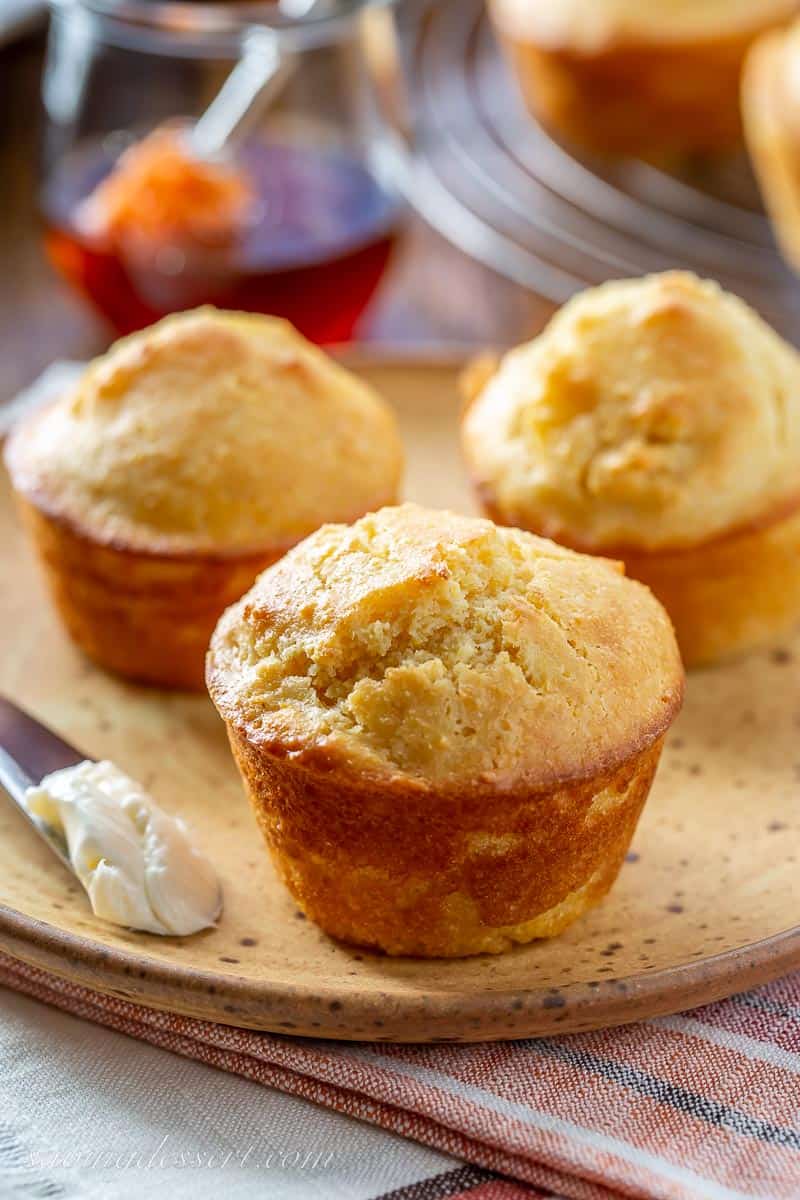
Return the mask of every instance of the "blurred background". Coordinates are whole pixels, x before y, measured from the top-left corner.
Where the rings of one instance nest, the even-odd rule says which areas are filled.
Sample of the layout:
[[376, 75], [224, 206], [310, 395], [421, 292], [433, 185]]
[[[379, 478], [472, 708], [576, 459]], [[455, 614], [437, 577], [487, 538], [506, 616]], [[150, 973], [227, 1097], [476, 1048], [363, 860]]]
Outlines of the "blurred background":
[[167, 312], [204, 302], [281, 313], [322, 344], [359, 340], [403, 346], [510, 344], [537, 330], [556, 306], [586, 284], [677, 266], [694, 269], [744, 296], [785, 334], [795, 335], [800, 288], [778, 251], [742, 139], [738, 94], [741, 64], [751, 42], [794, 13], [795, 3], [752, 4], [760, 18], [679, 36], [663, 24], [629, 48], [555, 45], [525, 20], [535, 1], [427, 0], [266, 0], [248, 4], [129, 0], [0, 0], [0, 400], [10, 397], [55, 358], [85, 358], [105, 348], [112, 337], [149, 323]]

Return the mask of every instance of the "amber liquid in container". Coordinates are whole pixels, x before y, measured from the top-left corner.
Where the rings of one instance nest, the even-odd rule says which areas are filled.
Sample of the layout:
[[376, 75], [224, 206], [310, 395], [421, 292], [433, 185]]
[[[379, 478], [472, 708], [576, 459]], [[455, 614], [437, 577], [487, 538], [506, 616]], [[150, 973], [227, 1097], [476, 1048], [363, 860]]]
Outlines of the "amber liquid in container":
[[46, 250], [53, 265], [123, 334], [142, 328], [170, 312], [212, 302], [220, 307], [268, 313], [288, 318], [309, 338], [321, 344], [348, 340], [384, 274], [396, 237], [401, 211], [396, 197], [386, 190], [362, 163], [340, 151], [302, 148], [296, 145], [253, 141], [239, 149], [239, 161], [255, 197], [252, 218], [228, 246], [172, 245], [167, 243], [131, 254], [86, 231], [77, 217], [82, 204], [114, 166], [114, 156], [101, 145], [85, 148], [66, 158], [48, 182], [43, 199]]

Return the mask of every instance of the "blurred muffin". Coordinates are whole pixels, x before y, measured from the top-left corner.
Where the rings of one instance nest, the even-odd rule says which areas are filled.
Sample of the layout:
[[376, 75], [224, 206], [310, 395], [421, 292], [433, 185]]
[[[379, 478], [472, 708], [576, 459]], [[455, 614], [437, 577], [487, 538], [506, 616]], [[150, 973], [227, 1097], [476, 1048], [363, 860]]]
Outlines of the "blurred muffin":
[[662, 159], [694, 153], [714, 153], [735, 148], [741, 140], [739, 89], [741, 66], [749, 46], [758, 35], [789, 19], [798, 9], [797, 0], [536, 0], [490, 0], [490, 9], [496, 29], [508, 51], [530, 109], [552, 132], [590, 151]]
[[6, 446], [6, 460], [26, 525], [42, 558], [57, 607], [73, 639], [101, 665], [137, 680], [168, 686], [203, 688], [205, 650], [219, 614], [248, 588], [258, 572], [327, 519], [351, 519], [396, 497], [402, 469], [402, 454], [393, 413], [370, 388], [301, 337], [288, 323], [266, 317], [224, 313], [207, 308], [169, 318], [119, 343], [89, 366], [74, 391], [21, 423]]
[[669, 619], [648, 590], [624, 577], [619, 565], [571, 552], [545, 540], [478, 519], [406, 505], [366, 516], [352, 526], [324, 526], [259, 577], [249, 594], [224, 614], [212, 638], [207, 671], [209, 691], [228, 728], [232, 748], [276, 867], [301, 908], [330, 935], [397, 954], [452, 956], [505, 950], [514, 943], [557, 934], [605, 895], [618, 873], [655, 772], [664, 734], [681, 703], [682, 668]]
[[509, 353], [472, 400], [463, 418], [462, 439], [467, 463], [487, 511], [497, 519], [538, 532], [585, 551], [623, 558], [629, 574], [649, 584], [671, 614], [686, 663], [692, 665], [744, 650], [787, 628], [800, 616], [800, 356], [739, 299], [687, 273], [673, 273], [611, 283], [583, 293], [566, 305], [537, 339]]
[[779, 247], [790, 266], [800, 273], [800, 21], [784, 32], [775, 32], [760, 38], [748, 55], [742, 80], [742, 108], [747, 144], [766, 207], [772, 220]]

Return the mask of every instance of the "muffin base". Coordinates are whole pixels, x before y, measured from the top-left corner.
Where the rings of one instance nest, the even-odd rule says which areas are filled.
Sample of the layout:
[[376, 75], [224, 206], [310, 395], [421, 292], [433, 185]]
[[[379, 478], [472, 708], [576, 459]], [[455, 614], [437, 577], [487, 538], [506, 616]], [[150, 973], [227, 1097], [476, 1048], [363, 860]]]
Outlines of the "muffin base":
[[783, 635], [800, 620], [800, 510], [766, 525], [729, 535], [691, 549], [667, 553], [623, 556], [628, 574], [648, 585], [667, 610], [673, 622], [684, 663], [693, 668], [744, 653]]
[[[558, 536], [553, 539], [578, 551], [623, 561], [627, 574], [648, 586], [664, 606], [673, 623], [684, 664], [688, 669], [707, 665], [748, 652], [779, 637], [800, 622], [800, 507], [794, 506], [780, 516], [690, 548], [644, 553], [621, 547], [594, 547]], [[498, 524], [520, 526], [547, 537], [553, 535], [527, 526], [503, 513], [492, 500], [489, 487], [475, 484], [485, 513]]]
[[568, 782], [549, 790], [511, 791], [485, 789], [440, 791], [399, 779], [360, 778], [342, 770], [322, 771], [252, 741], [245, 730], [228, 725], [229, 739], [257, 820], [279, 874], [301, 909], [332, 937], [395, 955], [449, 957], [501, 952], [518, 943], [556, 935], [602, 899], [615, 880], [631, 840], [659, 760], [663, 736], [626, 758], [619, 766], [590, 779]]
[[74, 642], [101, 667], [138, 682], [167, 688], [205, 690], [205, 656], [213, 629], [222, 611], [246, 591], [260, 571], [278, 559], [287, 547], [255, 554], [222, 556], [195, 554], [174, 555], [151, 553], [104, 544], [47, 513], [18, 493], [17, 500], [22, 519], [37, 550], [56, 609]]
[[686, 155], [716, 154], [736, 149], [743, 138], [738, 91], [743, 60], [758, 31], [751, 30], [731, 37], [681, 44], [615, 46], [590, 54], [546, 47], [501, 34], [529, 110], [554, 134], [593, 153], [636, 156], [667, 163]]

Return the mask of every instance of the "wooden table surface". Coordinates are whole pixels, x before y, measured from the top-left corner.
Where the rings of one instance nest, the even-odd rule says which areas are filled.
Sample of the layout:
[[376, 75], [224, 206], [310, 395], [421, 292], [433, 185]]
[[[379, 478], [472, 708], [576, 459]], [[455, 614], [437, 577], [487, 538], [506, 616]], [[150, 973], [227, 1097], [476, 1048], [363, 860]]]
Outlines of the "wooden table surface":
[[[0, 392], [0, 404], [33, 379], [56, 358], [85, 358], [102, 351], [113, 337], [110, 327], [58, 278], [43, 256], [37, 210], [38, 150], [42, 119], [40, 88], [45, 36], [37, 34], [0, 51]], [[367, 341], [409, 346], [451, 342], [481, 345], [508, 344], [539, 330], [551, 307], [464, 256], [413, 215], [379, 293], [363, 323], [362, 336]]]

